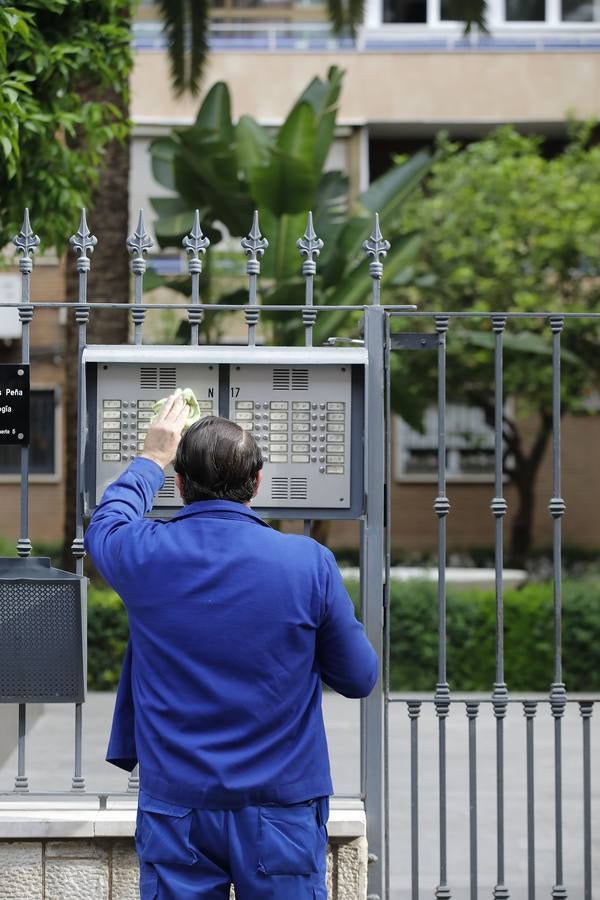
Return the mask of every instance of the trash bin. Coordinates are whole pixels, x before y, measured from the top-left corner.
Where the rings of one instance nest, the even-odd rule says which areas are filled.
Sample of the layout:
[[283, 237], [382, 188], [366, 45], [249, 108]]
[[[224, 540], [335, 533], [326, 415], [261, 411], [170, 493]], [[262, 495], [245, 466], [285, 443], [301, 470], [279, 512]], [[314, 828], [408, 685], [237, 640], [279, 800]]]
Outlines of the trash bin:
[[49, 558], [0, 558], [0, 703], [65, 702], [84, 702], [86, 689], [86, 612], [87, 578], [51, 567]]

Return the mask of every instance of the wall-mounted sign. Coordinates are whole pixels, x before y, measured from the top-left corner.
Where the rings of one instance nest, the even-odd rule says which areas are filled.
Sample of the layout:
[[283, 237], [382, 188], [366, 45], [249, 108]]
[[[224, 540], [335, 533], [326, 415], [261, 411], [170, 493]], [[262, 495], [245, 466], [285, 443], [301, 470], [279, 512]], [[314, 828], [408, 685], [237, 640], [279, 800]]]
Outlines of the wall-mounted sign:
[[0, 444], [25, 446], [29, 445], [30, 419], [30, 370], [28, 365], [16, 364], [12, 365], [0, 365]]

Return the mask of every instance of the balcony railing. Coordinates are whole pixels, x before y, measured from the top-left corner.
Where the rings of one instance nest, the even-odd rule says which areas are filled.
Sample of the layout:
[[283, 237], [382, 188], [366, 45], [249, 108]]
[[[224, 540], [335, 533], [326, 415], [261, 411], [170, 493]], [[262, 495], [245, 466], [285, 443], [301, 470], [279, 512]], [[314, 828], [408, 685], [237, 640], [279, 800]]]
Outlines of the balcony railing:
[[[361, 52], [541, 52], [579, 52], [600, 50], [600, 25], [548, 27], [498, 28], [488, 35], [475, 31], [466, 36], [461, 27], [444, 25], [439, 27], [384, 24], [376, 28], [366, 27], [359, 29], [355, 40], [346, 35], [335, 35], [326, 21], [250, 21], [243, 15], [249, 11], [240, 10], [241, 21], [211, 22], [209, 40], [210, 51], [261, 51], [272, 52], [293, 50], [303, 52], [339, 50]], [[133, 29], [133, 46], [138, 51], [163, 51], [167, 44], [160, 22], [137, 22]]]

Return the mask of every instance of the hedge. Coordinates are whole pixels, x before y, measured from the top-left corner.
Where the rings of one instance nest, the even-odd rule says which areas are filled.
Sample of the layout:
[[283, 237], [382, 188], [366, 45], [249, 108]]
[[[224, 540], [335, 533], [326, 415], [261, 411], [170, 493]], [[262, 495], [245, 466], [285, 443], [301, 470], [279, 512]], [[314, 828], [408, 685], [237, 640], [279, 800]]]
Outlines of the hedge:
[[[505, 679], [511, 691], [547, 691], [553, 677], [553, 591], [551, 582], [529, 584], [505, 593]], [[437, 680], [437, 587], [431, 582], [413, 581], [393, 584], [391, 603], [391, 685], [394, 690], [433, 691]], [[450, 686], [455, 691], [489, 691], [495, 679], [495, 604], [493, 590], [449, 588], [447, 602], [447, 667]], [[563, 583], [563, 676], [569, 691], [596, 691], [600, 689], [600, 579], [566, 579]], [[88, 632], [89, 685], [91, 690], [113, 690], [116, 686], [128, 633], [126, 613], [120, 600], [113, 592], [90, 586]], [[350, 581], [347, 586], [356, 603], [358, 584]]]

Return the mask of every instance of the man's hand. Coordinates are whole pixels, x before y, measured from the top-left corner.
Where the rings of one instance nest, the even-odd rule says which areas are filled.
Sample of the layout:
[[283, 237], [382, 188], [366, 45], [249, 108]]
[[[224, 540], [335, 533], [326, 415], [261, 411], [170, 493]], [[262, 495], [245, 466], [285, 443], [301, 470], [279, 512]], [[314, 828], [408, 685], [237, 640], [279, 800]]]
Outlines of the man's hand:
[[173, 395], [168, 397], [163, 407], [148, 429], [143, 450], [140, 456], [154, 461], [164, 469], [171, 463], [175, 456], [183, 428], [186, 423], [188, 415], [188, 408], [181, 395]]

